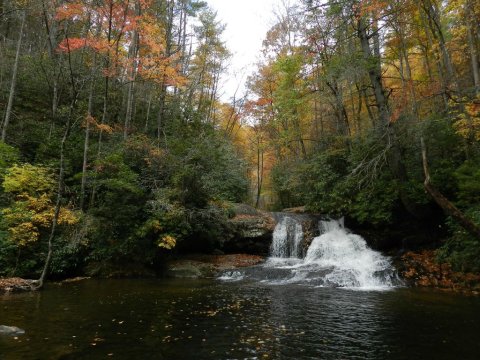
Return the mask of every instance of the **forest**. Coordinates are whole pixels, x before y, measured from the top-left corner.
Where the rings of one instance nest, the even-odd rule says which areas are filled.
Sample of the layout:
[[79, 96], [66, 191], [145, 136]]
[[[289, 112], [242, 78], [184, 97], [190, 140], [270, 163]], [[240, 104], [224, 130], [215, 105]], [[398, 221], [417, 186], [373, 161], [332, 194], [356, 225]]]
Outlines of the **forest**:
[[222, 37], [225, 27], [205, 1], [187, 0], [0, 0], [0, 183], [0, 277], [64, 278], [81, 274], [97, 274], [128, 263], [160, 268], [168, 255], [189, 252], [211, 252], [221, 247], [235, 203], [246, 203], [265, 211], [304, 206], [308, 212], [347, 218], [358, 227], [388, 235], [388, 231], [401, 229], [410, 234], [423, 227], [436, 238], [425, 243], [394, 243], [393, 247], [435, 246], [436, 261], [449, 263], [457, 271], [480, 273], [480, 0], [303, 0], [285, 5], [276, 13], [276, 21], [266, 35], [256, 68], [251, 69], [245, 93], [237, 93], [226, 101], [221, 83], [232, 56]]

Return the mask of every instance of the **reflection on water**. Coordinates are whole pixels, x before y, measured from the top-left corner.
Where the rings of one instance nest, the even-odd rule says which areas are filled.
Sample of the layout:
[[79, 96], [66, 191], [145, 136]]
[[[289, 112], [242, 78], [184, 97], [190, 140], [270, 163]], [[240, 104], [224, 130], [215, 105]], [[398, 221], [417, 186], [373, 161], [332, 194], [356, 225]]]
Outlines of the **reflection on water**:
[[480, 298], [408, 289], [398, 289], [387, 292], [362, 292], [331, 288], [313, 288], [291, 285], [273, 287], [251, 282], [231, 283], [207, 281], [125, 280], [98, 280], [60, 286], [49, 286], [44, 292], [0, 297], [0, 324], [19, 326], [26, 330], [26, 334], [17, 338], [0, 336], [0, 359], [189, 359], [477, 359], [480, 352]]

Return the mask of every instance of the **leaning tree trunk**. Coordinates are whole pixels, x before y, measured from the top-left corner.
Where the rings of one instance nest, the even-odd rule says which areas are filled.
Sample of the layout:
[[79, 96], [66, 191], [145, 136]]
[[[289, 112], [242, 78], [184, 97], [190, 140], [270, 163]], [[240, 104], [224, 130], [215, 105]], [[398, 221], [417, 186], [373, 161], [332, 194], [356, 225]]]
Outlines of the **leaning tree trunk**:
[[424, 186], [426, 190], [432, 197], [437, 204], [441, 207], [444, 212], [453, 218], [468, 232], [475, 237], [480, 240], [480, 227], [467, 217], [452, 203], [431, 184], [427, 158], [427, 152], [425, 144], [423, 137], [421, 139], [422, 158], [424, 173], [425, 175]]

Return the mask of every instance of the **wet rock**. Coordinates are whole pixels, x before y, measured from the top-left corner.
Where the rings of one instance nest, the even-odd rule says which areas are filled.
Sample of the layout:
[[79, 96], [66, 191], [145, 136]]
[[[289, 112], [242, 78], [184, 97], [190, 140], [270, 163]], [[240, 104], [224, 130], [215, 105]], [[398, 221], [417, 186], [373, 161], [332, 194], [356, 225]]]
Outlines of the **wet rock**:
[[11, 336], [13, 336], [25, 334], [25, 330], [22, 329], [15, 326], [12, 326], [0, 325], [0, 335]]
[[275, 220], [270, 213], [260, 211], [250, 206], [243, 204], [238, 204], [233, 207], [234, 215], [229, 221], [233, 230], [230, 238], [225, 241], [223, 245], [223, 250], [228, 253], [242, 253], [263, 255], [267, 255], [269, 250], [273, 231], [275, 227]]
[[75, 277], [73, 278], [69, 278], [62, 281], [62, 283], [70, 283], [79, 282], [85, 280], [91, 279], [91, 277]]
[[19, 278], [0, 278], [0, 293], [31, 291], [36, 290], [36, 286], [38, 283], [38, 281]]
[[84, 272], [87, 276], [86, 278], [90, 277], [113, 278], [147, 278], [156, 276], [155, 272], [150, 269], [144, 264], [134, 262], [132, 263], [122, 263], [100, 262], [93, 262], [88, 264], [84, 270]]
[[167, 269], [166, 276], [174, 278], [212, 278], [217, 277], [219, 273], [228, 270], [234, 270], [234, 269], [256, 265], [264, 261], [264, 258], [260, 256], [243, 254], [217, 255], [205, 255], [191, 255], [178, 259], [170, 261], [167, 265]]
[[190, 260], [177, 260], [170, 262], [167, 266], [167, 271], [166, 276], [174, 278], [189, 278], [193, 279], [200, 278], [209, 278], [214, 277], [216, 273], [215, 268], [212, 264], [205, 263], [200, 261]]
[[287, 208], [282, 210], [282, 212], [296, 214], [305, 214], [307, 213], [306, 206], [298, 206], [300, 207]]

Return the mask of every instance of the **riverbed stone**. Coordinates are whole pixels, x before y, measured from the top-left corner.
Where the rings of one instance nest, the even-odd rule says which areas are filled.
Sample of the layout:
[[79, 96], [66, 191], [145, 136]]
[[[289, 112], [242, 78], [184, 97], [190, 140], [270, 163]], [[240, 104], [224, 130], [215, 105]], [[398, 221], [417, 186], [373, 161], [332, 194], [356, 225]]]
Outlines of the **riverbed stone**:
[[0, 335], [10, 336], [14, 336], [21, 335], [25, 334], [25, 330], [15, 326], [12, 326], [0, 325]]

